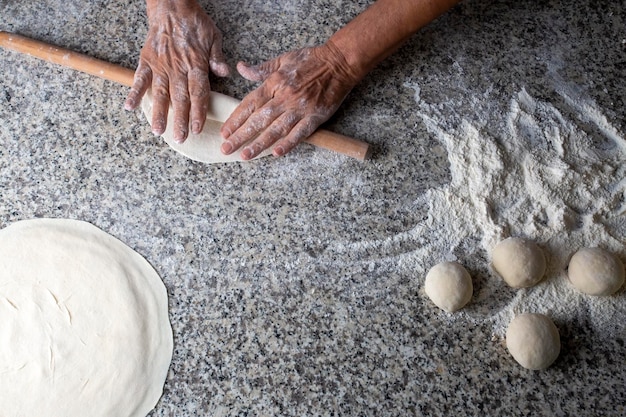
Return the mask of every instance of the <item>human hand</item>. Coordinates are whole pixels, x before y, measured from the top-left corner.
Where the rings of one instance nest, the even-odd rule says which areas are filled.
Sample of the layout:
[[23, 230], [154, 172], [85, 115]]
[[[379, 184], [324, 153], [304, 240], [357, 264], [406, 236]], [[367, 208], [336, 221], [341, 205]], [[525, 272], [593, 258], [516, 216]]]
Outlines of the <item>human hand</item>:
[[221, 128], [221, 134], [226, 140], [221, 149], [224, 154], [231, 154], [246, 144], [241, 154], [242, 159], [250, 160], [274, 144], [273, 155], [282, 156], [291, 150], [300, 142], [308, 137], [335, 112], [349, 92], [359, 80], [349, 67], [340, 51], [331, 42], [322, 46], [292, 51], [271, 60], [255, 66], [250, 66], [242, 62], [238, 63], [237, 69], [244, 78], [263, 83], [258, 88], [245, 97]]
[[211, 18], [206, 14], [195, 0], [169, 0], [156, 2], [148, 0], [149, 30], [145, 44], [141, 52], [139, 64], [135, 73], [134, 83], [124, 105], [127, 110], [135, 109], [148, 88], [151, 87], [153, 96], [152, 130], [155, 135], [161, 135], [165, 131], [169, 106], [171, 101], [174, 113], [173, 139], [177, 142], [182, 142], [188, 137], [190, 117], [193, 134], [200, 133], [205, 123], [210, 93], [209, 70], [219, 76], [228, 76], [229, 69], [222, 52], [222, 35]]

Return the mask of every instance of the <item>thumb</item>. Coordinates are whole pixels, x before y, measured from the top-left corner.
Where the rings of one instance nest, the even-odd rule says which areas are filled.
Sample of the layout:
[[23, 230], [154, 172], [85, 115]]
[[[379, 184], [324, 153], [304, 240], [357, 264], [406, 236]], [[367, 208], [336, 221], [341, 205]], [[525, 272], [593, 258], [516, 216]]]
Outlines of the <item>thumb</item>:
[[218, 33], [213, 42], [210, 49], [209, 58], [209, 64], [210, 68], [216, 76], [224, 77], [229, 75], [230, 71], [229, 67], [224, 57], [222, 49], [222, 36]]
[[244, 62], [239, 62], [237, 65], [237, 69], [240, 74], [245, 78], [250, 81], [261, 82], [268, 78], [273, 72], [277, 71], [279, 67], [279, 63], [277, 59], [272, 59], [274, 60], [267, 61], [257, 65], [249, 65]]

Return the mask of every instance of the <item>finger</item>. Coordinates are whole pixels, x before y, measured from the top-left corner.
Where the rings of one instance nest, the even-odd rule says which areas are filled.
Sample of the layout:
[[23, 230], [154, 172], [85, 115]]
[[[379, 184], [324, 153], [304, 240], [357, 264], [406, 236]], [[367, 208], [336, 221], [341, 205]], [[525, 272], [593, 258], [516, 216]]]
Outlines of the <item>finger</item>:
[[139, 64], [135, 72], [134, 77], [133, 84], [124, 104], [124, 108], [127, 110], [134, 110], [138, 106], [141, 99], [152, 82], [152, 73], [151, 68], [140, 60]]
[[199, 69], [194, 69], [189, 73], [188, 77], [189, 93], [191, 102], [190, 104], [191, 108], [190, 113], [192, 132], [195, 134], [199, 134], [202, 130], [204, 126], [209, 105], [210, 89], [209, 77], [207, 72]]
[[298, 117], [292, 113], [283, 113], [268, 127], [249, 145], [242, 151], [241, 155], [242, 159], [246, 160], [253, 159], [266, 149], [272, 146], [275, 142], [289, 133], [298, 121]]
[[278, 70], [280, 65], [279, 58], [273, 60], [267, 61], [258, 65], [251, 66], [244, 62], [239, 62], [237, 65], [237, 69], [240, 74], [241, 75], [248, 80], [256, 82], [261, 82], [268, 78], [270, 75]]
[[226, 139], [230, 137], [233, 133], [239, 129], [255, 110], [263, 106], [269, 99], [269, 98], [265, 96], [263, 85], [259, 89], [255, 90], [246, 96], [224, 123], [220, 130], [222, 137]]
[[227, 150], [227, 145], [230, 145], [230, 151], [231, 153], [252, 140], [274, 122], [274, 121], [283, 111], [277, 106], [266, 105], [251, 114], [242, 126], [234, 132], [222, 146], [222, 151]]
[[188, 135], [190, 104], [190, 99], [189, 95], [187, 77], [181, 77], [171, 81], [170, 87], [170, 95], [174, 114], [173, 121], [173, 135], [172, 139], [177, 143], [183, 143]]
[[153, 100], [152, 121], [152, 132], [156, 135], [161, 136], [166, 128], [170, 100], [169, 91], [169, 83], [167, 77], [161, 76], [155, 76], [152, 85]]
[[294, 149], [298, 144], [313, 134], [314, 132], [321, 123], [311, 118], [306, 118], [297, 123], [287, 136], [277, 142], [272, 154], [275, 156], [282, 156]]
[[218, 31], [215, 36], [210, 50], [209, 57], [209, 65], [212, 72], [218, 76], [223, 77], [230, 75], [230, 69], [223, 54], [222, 43], [222, 34]]

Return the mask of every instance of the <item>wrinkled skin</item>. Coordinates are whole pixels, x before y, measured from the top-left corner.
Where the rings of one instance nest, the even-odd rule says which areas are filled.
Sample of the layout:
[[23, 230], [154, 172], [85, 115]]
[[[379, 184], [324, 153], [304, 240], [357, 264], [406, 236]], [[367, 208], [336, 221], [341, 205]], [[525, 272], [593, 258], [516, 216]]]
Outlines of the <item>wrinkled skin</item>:
[[[333, 34], [324, 45], [287, 53], [277, 58], [256, 66], [251, 66], [241, 63], [237, 67], [242, 76], [253, 81], [262, 81], [261, 86], [247, 96], [223, 126], [222, 134], [227, 140], [221, 150], [228, 154], [243, 146], [242, 159], [250, 159], [275, 142], [274, 155], [283, 155], [307, 137], [334, 113], [350, 90], [376, 65], [395, 51], [414, 33], [458, 2], [460, 0], [377, 0], [345, 26]], [[256, 137], [249, 145], [245, 143]]]
[[226, 141], [222, 146], [222, 153], [229, 154], [244, 146], [241, 155], [244, 160], [253, 158], [275, 143], [273, 154], [278, 157], [292, 150], [299, 143], [311, 135], [318, 127], [332, 116], [349, 92], [358, 83], [358, 77], [351, 71], [341, 53], [330, 42], [322, 46], [289, 52], [269, 61], [252, 67], [240, 61], [237, 67], [240, 74], [246, 79], [263, 83], [247, 96], [224, 124], [220, 132]]
[[222, 35], [213, 21], [195, 1], [164, 2], [158, 5], [148, 3], [149, 30], [145, 44], [141, 52], [139, 64], [135, 73], [134, 83], [125, 103], [125, 109], [130, 110], [135, 109], [148, 88], [152, 87], [153, 103], [152, 130], [155, 135], [160, 135], [165, 131], [170, 101], [174, 114], [174, 128], [173, 139], [178, 142], [182, 142], [188, 137], [190, 121], [193, 133], [199, 133], [204, 125], [208, 108], [210, 90], [209, 71], [219, 76], [228, 76], [229, 70], [222, 53]]
[[[377, 0], [362, 13], [338, 31], [322, 46], [292, 51], [259, 65], [251, 66], [240, 62], [237, 67], [241, 75], [248, 79], [262, 84], [246, 97], [223, 126], [221, 133], [226, 140], [221, 152], [229, 154], [243, 148], [241, 155], [243, 159], [251, 159], [274, 144], [274, 156], [284, 155], [312, 133], [335, 112], [348, 93], [374, 66], [392, 53], [416, 31], [456, 4], [460, 0]], [[153, 133], [160, 135], [165, 131], [168, 109], [171, 101], [174, 113], [174, 140], [181, 142], [188, 136], [190, 118], [193, 132], [200, 133], [206, 119], [210, 89], [208, 76], [210, 71], [219, 76], [227, 76], [229, 70], [222, 53], [222, 36], [214, 23], [195, 0], [146, 0], [149, 22], [149, 32], [125, 107], [130, 110], [136, 108], [147, 89], [151, 86], [154, 98], [152, 122]]]

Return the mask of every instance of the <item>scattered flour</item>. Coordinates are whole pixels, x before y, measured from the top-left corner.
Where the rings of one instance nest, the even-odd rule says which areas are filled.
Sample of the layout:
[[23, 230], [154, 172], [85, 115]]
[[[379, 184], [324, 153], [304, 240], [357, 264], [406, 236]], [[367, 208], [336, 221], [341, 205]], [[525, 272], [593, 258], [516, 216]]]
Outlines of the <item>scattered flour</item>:
[[[626, 185], [626, 142], [593, 105], [573, 99], [565, 93], [560, 92], [567, 104], [577, 111], [578, 121], [567, 120], [561, 112], [549, 104], [537, 101], [523, 89], [511, 101], [505, 127], [500, 137], [490, 137], [465, 121], [458, 130], [449, 132], [424, 111], [422, 117], [428, 129], [444, 143], [448, 151], [452, 176], [451, 184], [426, 196], [430, 201], [429, 217], [445, 216], [438, 229], [434, 227], [433, 245], [437, 246], [438, 233], [454, 233], [463, 239], [479, 233], [484, 251], [489, 253], [498, 241], [510, 235], [528, 237], [538, 242], [546, 252], [549, 262], [546, 281], [534, 288], [517, 291], [515, 298], [501, 310], [492, 315], [496, 333], [501, 335], [514, 314], [525, 312], [549, 313], [556, 321], [582, 320], [589, 321], [598, 333], [609, 335], [624, 331], [623, 324], [626, 317], [626, 301], [622, 293], [613, 297], [592, 297], [579, 293], [569, 284], [565, 270], [572, 254], [583, 246], [601, 246], [616, 253], [623, 258], [625, 250], [623, 237], [625, 230], [613, 230], [608, 224], [617, 217], [624, 216]], [[579, 121], [596, 126], [596, 131], [589, 134], [577, 127]]]
[[[626, 141], [593, 103], [574, 98], [565, 90], [559, 91], [565, 110], [534, 98], [524, 89], [510, 100], [508, 112], [494, 116], [490, 114], [494, 109], [476, 108], [478, 122], [463, 121], [454, 126], [439, 114], [439, 109], [421, 101], [419, 85], [407, 85], [415, 90], [418, 111], [427, 129], [445, 145], [450, 163], [451, 183], [428, 191], [415, 204], [427, 211], [427, 219], [406, 232], [381, 241], [338, 245], [336, 251], [379, 253], [383, 257], [392, 257], [402, 270], [412, 271], [422, 285], [426, 273], [431, 266], [443, 260], [457, 260], [485, 273], [487, 282], [472, 301], [484, 308], [467, 308], [450, 317], [493, 322], [494, 334], [502, 336], [515, 313], [530, 312], [549, 314], [556, 323], [577, 320], [590, 324], [598, 337], [625, 336], [626, 300], [623, 289], [612, 297], [595, 297], [581, 294], [568, 283], [566, 269], [571, 255], [581, 247], [600, 246], [615, 253], [624, 261], [626, 254], [625, 242], [626, 230]], [[494, 288], [501, 284], [488, 266], [491, 251], [497, 242], [509, 236], [532, 238], [545, 250], [548, 266], [546, 278], [534, 288], [516, 290], [504, 300], [494, 301]], [[408, 245], [412, 248], [408, 254], [397, 249]]]

